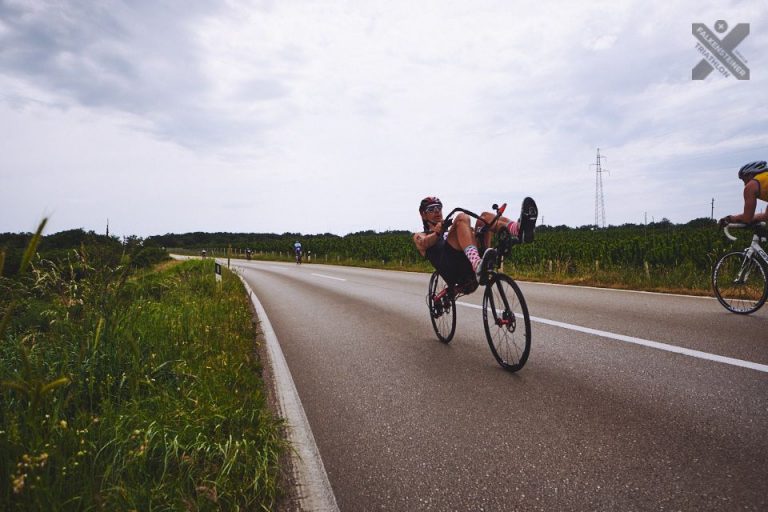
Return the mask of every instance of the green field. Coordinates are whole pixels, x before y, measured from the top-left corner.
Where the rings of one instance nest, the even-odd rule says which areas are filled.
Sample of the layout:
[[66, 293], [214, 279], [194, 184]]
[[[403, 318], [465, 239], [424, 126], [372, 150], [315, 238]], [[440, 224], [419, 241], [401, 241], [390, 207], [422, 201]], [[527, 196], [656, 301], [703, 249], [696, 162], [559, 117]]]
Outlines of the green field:
[[[736, 243], [730, 243], [712, 220], [699, 219], [684, 225], [676, 225], [666, 221], [645, 226], [629, 225], [599, 229], [588, 226], [577, 228], [544, 226], [537, 228], [535, 243], [515, 246], [503, 269], [516, 278], [540, 281], [651, 290], [709, 294], [711, 270], [719, 255], [734, 247], [741, 249], [747, 245], [747, 237]], [[402, 231], [381, 233], [369, 231], [344, 236], [285, 234], [198, 233], [150, 237], [148, 241], [185, 254], [198, 254], [205, 248], [209, 256], [244, 258], [246, 249], [252, 249], [254, 259], [293, 261], [292, 248], [294, 240], [301, 240], [305, 251], [305, 262], [363, 266], [428, 272], [432, 268], [418, 254], [411, 240], [411, 233]]]
[[248, 299], [238, 278], [226, 271], [221, 285], [215, 284], [212, 261], [168, 262], [152, 269], [131, 264], [130, 257], [101, 246], [83, 247], [57, 262], [33, 258], [11, 277], [0, 277], [0, 318], [6, 319], [0, 330], [0, 510], [271, 510], [281, 495], [279, 458], [288, 450], [281, 433], [282, 423], [269, 412], [255, 343], [256, 332]]

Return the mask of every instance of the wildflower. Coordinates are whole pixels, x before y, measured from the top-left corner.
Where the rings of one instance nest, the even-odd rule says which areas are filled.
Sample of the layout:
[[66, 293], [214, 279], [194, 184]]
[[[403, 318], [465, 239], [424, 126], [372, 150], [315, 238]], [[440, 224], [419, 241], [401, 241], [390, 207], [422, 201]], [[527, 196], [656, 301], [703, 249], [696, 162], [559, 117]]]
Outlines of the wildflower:
[[20, 474], [15, 478], [14, 478], [12, 482], [12, 486], [14, 494], [19, 494], [23, 491], [26, 478], [28, 474]]
[[60, 427], [63, 429], [67, 429], [67, 427], [68, 425], [66, 420], [61, 420], [59, 423]]

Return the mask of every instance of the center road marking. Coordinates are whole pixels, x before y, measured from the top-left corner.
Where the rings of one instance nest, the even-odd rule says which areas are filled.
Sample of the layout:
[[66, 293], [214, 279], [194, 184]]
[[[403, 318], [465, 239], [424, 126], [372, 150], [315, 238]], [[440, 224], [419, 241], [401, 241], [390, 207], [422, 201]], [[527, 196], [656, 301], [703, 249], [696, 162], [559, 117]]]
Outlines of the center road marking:
[[336, 280], [341, 281], [346, 281], [346, 279], [340, 278], [322, 274], [312, 273], [311, 275], [328, 279]]
[[[635, 344], [701, 359], [713, 361], [768, 373], [768, 365], [761, 364], [680, 347], [664, 343], [609, 332], [547, 319], [530, 316], [531, 321], [593, 335]], [[457, 305], [477, 309], [482, 309], [482, 307], [477, 305], [463, 302], [456, 302]]]

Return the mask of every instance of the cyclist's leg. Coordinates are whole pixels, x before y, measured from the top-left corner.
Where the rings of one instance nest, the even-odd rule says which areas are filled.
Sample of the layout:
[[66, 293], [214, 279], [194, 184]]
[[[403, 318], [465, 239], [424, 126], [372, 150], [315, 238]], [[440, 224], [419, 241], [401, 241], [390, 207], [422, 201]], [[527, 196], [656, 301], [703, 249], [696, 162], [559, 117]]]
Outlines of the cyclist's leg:
[[447, 240], [448, 244], [453, 248], [457, 250], [462, 251], [471, 245], [477, 246], [477, 243], [474, 231], [471, 226], [471, 221], [469, 216], [463, 213], [459, 213], [455, 218], [449, 232]]
[[[493, 234], [499, 232], [503, 229], [508, 229], [516, 237], [519, 231], [518, 223], [503, 216], [501, 216], [484, 232], [483, 239], [483, 245], [489, 248]], [[488, 212], [484, 212], [479, 216], [482, 218], [477, 220], [475, 228], [476, 232], [492, 222], [496, 215], [495, 213]]]
[[[484, 241], [487, 247], [493, 234], [505, 229], [513, 236], [524, 242], [529, 242], [533, 241], [533, 231], [538, 215], [538, 209], [534, 200], [527, 196], [523, 201], [520, 217], [517, 222], [502, 216], [485, 232]], [[495, 214], [488, 212], [483, 212], [475, 227], [476, 231], [493, 221]]]
[[470, 264], [474, 272], [482, 272], [484, 255], [480, 254], [474, 230], [471, 225], [471, 221], [469, 216], [463, 213], [459, 213], [455, 218], [448, 234], [446, 246], [455, 251], [463, 252], [464, 257]]
[[464, 213], [460, 213], [455, 219], [448, 236], [447, 245], [457, 251], [462, 251], [470, 264], [480, 284], [484, 284], [488, 274], [496, 259], [496, 251], [486, 246], [485, 251], [481, 256], [479, 253], [475, 232], [471, 225], [470, 217]]

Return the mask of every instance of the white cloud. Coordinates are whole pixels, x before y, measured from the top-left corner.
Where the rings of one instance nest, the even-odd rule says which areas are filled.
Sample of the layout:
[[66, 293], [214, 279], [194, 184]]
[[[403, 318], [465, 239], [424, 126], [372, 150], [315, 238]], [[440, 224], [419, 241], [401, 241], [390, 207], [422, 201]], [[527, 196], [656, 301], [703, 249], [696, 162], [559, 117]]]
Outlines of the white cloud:
[[[505, 199], [515, 205], [526, 194], [538, 198], [546, 223], [578, 225], [593, 222], [594, 174], [589, 167], [599, 145], [608, 156], [612, 174], [605, 179], [607, 218], [612, 223], [637, 222], [645, 211], [680, 222], [703, 215], [698, 205], [717, 197], [718, 215], [740, 207], [735, 169], [749, 159], [765, 158], [768, 147], [767, 67], [765, 26], [768, 16], [756, 3], [649, 2], [596, 0], [578, 3], [548, 1], [416, 2], [189, 2], [174, 4], [103, 2], [7, 2], [0, 7], [0, 116], [1, 149], [0, 231], [28, 229], [45, 209], [55, 212], [51, 229], [82, 226], [97, 229], [106, 217], [121, 219], [123, 234], [149, 234], [198, 230], [336, 232], [370, 229], [416, 229], [415, 205], [423, 194], [440, 194], [446, 203], [480, 210]], [[738, 49], [754, 73], [749, 83], [714, 75], [705, 81], [692, 81], [689, 73], [699, 58], [691, 32], [692, 21], [711, 23], [721, 18], [752, 23], [753, 31]]]

